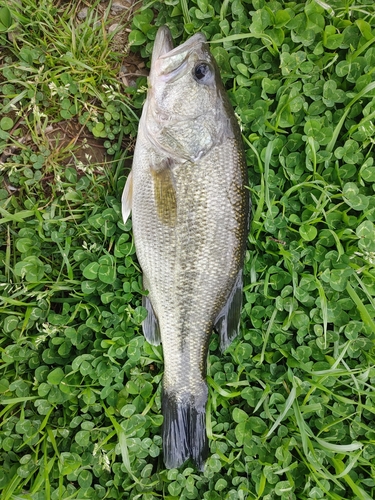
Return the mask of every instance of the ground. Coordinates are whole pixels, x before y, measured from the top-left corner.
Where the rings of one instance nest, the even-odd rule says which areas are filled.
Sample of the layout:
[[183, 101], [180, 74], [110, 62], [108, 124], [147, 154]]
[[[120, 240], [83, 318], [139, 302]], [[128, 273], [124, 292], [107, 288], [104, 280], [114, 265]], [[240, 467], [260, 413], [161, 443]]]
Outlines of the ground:
[[[0, 6], [0, 348], [0, 494], [2, 500], [116, 499], [165, 500], [371, 500], [375, 498], [375, 172], [374, 162], [375, 104], [375, 4], [359, 0], [289, 2], [281, 0], [190, 0], [146, 1], [132, 4], [43, 0], [11, 0]], [[206, 416], [210, 450], [204, 472], [198, 472], [188, 463], [179, 469], [165, 470], [162, 454], [161, 383], [164, 365], [162, 348], [145, 342], [141, 325], [147, 312], [142, 306], [142, 278], [134, 248], [130, 217], [124, 225], [121, 216], [121, 194], [130, 165], [147, 84], [146, 75], [157, 28], [167, 23], [177, 45], [199, 30], [205, 33], [242, 130], [253, 209], [244, 269], [244, 300], [239, 335], [224, 353], [220, 353], [218, 336], [213, 332], [208, 351], [207, 379], [209, 394]]]

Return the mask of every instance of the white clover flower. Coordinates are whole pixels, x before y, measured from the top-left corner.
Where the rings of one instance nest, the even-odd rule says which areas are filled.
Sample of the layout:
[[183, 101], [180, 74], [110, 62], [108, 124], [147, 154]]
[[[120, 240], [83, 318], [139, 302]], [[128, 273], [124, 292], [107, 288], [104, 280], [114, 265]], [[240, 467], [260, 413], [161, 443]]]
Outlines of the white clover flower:
[[75, 163], [76, 169], [80, 170], [84, 172], [85, 170], [85, 166], [82, 161], [78, 160], [77, 159]]
[[102, 450], [101, 449], [102, 453], [102, 461], [103, 459], [102, 466], [104, 471], [110, 472], [111, 470], [110, 465], [110, 461], [107, 454]]
[[102, 469], [108, 472], [112, 471], [111, 470], [110, 465], [110, 461], [105, 451], [99, 447], [98, 443], [95, 443], [94, 448], [92, 453], [95, 457], [100, 449], [100, 454], [98, 458], [99, 463], [102, 467]]
[[41, 118], [47, 118], [47, 115], [45, 113], [41, 112], [39, 106], [35, 104], [33, 106], [33, 113], [36, 119], [36, 120], [40, 121]]
[[100, 247], [97, 243], [93, 243], [89, 245], [88, 244], [85, 240], [82, 244], [82, 246], [85, 250], [92, 251], [97, 251], [101, 249]]
[[65, 191], [64, 190], [62, 181], [61, 176], [59, 173], [56, 173], [55, 177], [55, 181], [56, 189], [61, 192]]
[[35, 344], [37, 347], [41, 344], [45, 342], [48, 337], [47, 335], [41, 335], [37, 336], [34, 340]]
[[54, 82], [50, 82], [49, 84], [48, 82], [48, 86], [50, 90], [51, 97], [52, 97], [58, 94], [58, 90], [56, 84]]
[[148, 89], [146, 86], [141, 86], [141, 88], [140, 86], [138, 90], [137, 88], [137, 93], [142, 94], [147, 93]]
[[53, 335], [59, 332], [59, 328], [53, 325], [51, 325], [47, 322], [46, 322], [42, 324], [42, 328], [41, 330], [46, 336], [51, 335]]
[[[368, 263], [372, 265], [375, 265], [375, 252], [370, 252], [364, 251], [362, 252], [354, 252], [354, 254], [362, 258]], [[359, 271], [361, 271], [360, 269]]]

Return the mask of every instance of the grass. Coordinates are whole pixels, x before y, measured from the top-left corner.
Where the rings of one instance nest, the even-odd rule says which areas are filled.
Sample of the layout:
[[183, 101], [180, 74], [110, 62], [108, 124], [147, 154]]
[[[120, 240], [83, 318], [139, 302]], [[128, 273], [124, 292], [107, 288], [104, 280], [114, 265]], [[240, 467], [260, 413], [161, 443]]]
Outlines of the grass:
[[[128, 23], [132, 30], [121, 54], [113, 50], [110, 8], [96, 1], [83, 21], [76, 20], [81, 3], [25, 0], [20, 10], [15, 2], [0, 8], [0, 106], [0, 414], [0, 487], [2, 500], [117, 499], [197, 499], [368, 500], [375, 497], [375, 208], [374, 123], [375, 7], [358, 0], [288, 2], [195, 0], [145, 3]], [[121, 62], [130, 50], [148, 63], [157, 27], [167, 22], [177, 42], [200, 30], [207, 35], [241, 125], [249, 167], [249, 184], [254, 210], [245, 267], [244, 305], [239, 336], [223, 356], [219, 353], [217, 336], [213, 334], [209, 350], [207, 427], [211, 451], [204, 473], [198, 473], [188, 464], [179, 470], [164, 468], [161, 453], [160, 385], [163, 372], [162, 350], [145, 342], [140, 327], [143, 318], [141, 277], [131, 233], [131, 221], [121, 222], [120, 200], [131, 156], [147, 80], [140, 76], [136, 89], [123, 87], [117, 76]]]

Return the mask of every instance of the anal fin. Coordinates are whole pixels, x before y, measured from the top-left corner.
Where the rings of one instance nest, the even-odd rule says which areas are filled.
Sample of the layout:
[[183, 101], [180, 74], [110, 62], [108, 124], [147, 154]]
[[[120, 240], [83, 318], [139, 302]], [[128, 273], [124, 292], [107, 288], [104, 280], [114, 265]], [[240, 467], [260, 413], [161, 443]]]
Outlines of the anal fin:
[[161, 343], [161, 339], [159, 325], [158, 320], [156, 316], [149, 297], [144, 295], [142, 298], [142, 305], [146, 308], [148, 313], [146, 318], [142, 324], [143, 333], [146, 339], [150, 344], [154, 345], [158, 345]]
[[242, 307], [243, 287], [243, 272], [242, 268], [238, 273], [232, 289], [226, 303], [216, 318], [214, 327], [220, 337], [220, 348], [222, 352], [224, 352], [238, 333], [240, 317]]

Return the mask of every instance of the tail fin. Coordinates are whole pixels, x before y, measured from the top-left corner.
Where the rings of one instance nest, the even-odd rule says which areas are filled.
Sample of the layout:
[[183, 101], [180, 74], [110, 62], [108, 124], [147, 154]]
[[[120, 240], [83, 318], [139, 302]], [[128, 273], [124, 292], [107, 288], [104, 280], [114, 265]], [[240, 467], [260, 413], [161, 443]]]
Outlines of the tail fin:
[[206, 433], [205, 418], [205, 410], [207, 398], [207, 388], [204, 383], [204, 390], [198, 395], [187, 395], [181, 398], [174, 392], [169, 392], [163, 389], [162, 402], [162, 412], [164, 417], [163, 430], [163, 443], [164, 463], [167, 468], [179, 468], [189, 457], [193, 460], [199, 470], [203, 471], [205, 461], [208, 455], [208, 441]]

